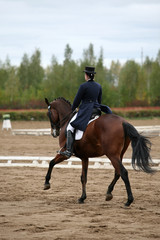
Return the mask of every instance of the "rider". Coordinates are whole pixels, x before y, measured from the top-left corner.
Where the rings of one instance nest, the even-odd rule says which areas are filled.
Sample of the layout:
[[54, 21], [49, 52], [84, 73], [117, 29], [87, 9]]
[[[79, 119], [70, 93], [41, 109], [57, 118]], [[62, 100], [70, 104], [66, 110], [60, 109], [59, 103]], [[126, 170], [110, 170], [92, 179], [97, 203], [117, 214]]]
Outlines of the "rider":
[[102, 89], [100, 84], [94, 81], [94, 75], [96, 74], [95, 69], [94, 67], [85, 67], [85, 70], [82, 72], [85, 72], [85, 83], [81, 84], [73, 102], [72, 109], [73, 112], [80, 104], [79, 110], [73, 117], [68, 125], [67, 129], [67, 133], [66, 150], [63, 152], [60, 151], [60, 154], [69, 158], [72, 156], [72, 150], [74, 139], [75, 133], [74, 135], [75, 129], [76, 129], [80, 130], [84, 132], [91, 117], [94, 108], [95, 109], [100, 109], [101, 107]]

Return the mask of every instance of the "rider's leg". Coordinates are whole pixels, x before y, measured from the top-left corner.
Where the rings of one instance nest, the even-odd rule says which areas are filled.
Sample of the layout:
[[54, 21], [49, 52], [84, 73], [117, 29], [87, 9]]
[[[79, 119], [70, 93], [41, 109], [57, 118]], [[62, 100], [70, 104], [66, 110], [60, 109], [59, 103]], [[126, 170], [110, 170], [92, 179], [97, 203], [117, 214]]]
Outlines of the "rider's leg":
[[[67, 135], [66, 146], [66, 150], [64, 152], [60, 151], [60, 154], [67, 157], [68, 158], [70, 158], [72, 156], [73, 150], [73, 145], [75, 138], [75, 130], [71, 125], [70, 123], [69, 123], [67, 127]], [[73, 118], [72, 118], [70, 122], [73, 121], [76, 117], [77, 114], [75, 114]]]
[[75, 135], [74, 132], [73, 132], [70, 130], [68, 130], [67, 133], [66, 148], [66, 150], [64, 152], [60, 151], [60, 154], [67, 157], [68, 158], [70, 158], [72, 156], [73, 150], [74, 136]]

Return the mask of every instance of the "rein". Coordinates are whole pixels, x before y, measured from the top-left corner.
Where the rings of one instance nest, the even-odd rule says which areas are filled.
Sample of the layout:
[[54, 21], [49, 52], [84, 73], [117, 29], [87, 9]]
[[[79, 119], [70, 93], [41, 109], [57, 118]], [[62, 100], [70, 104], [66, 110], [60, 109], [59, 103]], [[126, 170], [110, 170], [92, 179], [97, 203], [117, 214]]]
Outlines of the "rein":
[[51, 111], [51, 107], [49, 104], [48, 109], [49, 117], [52, 129], [57, 128], [61, 129], [60, 128], [64, 125], [61, 125], [62, 122], [66, 123], [64, 122], [68, 117], [69, 119], [69, 116], [73, 113], [75, 112], [73, 111], [72, 111], [68, 114], [61, 120], [60, 119], [57, 123], [53, 123], [52, 116], [53, 118]]

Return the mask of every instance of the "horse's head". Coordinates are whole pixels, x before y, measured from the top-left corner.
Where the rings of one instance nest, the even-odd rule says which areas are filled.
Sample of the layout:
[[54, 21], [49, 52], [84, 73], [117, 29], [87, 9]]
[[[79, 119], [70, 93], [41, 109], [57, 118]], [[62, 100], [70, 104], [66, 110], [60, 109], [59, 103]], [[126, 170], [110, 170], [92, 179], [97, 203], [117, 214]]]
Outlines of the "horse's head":
[[60, 129], [66, 122], [70, 117], [72, 112], [71, 106], [70, 102], [61, 97], [60, 97], [56, 99], [52, 102], [50, 104], [47, 98], [45, 98], [45, 101], [48, 106], [48, 112], [47, 114], [50, 120], [51, 126], [51, 134], [54, 138], [55, 137], [59, 136]]
[[49, 103], [48, 99], [46, 98], [45, 97], [45, 101], [48, 106], [48, 110], [47, 115], [49, 118], [51, 126], [51, 135], [56, 138], [58, 136], [59, 136], [60, 127], [59, 116], [59, 115], [57, 111], [54, 107], [54, 102]]

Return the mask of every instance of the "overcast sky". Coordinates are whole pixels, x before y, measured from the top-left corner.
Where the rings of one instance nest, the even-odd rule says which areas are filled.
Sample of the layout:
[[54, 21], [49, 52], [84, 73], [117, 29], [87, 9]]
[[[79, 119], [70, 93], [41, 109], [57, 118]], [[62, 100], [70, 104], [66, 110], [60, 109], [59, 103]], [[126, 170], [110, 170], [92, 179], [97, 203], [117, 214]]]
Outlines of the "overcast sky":
[[72, 0], [0, 0], [0, 59], [3, 63], [8, 55], [13, 65], [19, 65], [24, 54], [32, 55], [36, 48], [40, 49], [42, 56], [42, 64], [45, 66], [50, 64], [52, 55], [56, 56], [59, 63], [64, 60], [64, 50], [67, 43], [69, 44], [73, 51], [72, 59], [77, 60], [83, 57], [83, 49], [87, 49], [90, 43], [94, 44], [95, 55], [99, 57], [100, 48], [103, 48], [105, 64], [107, 64], [112, 60], [119, 60], [123, 62], [130, 59], [141, 61], [141, 52], [143, 48], [143, 57], [149, 56], [151, 58], [155, 58], [160, 48], [160, 0]]

